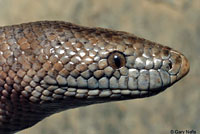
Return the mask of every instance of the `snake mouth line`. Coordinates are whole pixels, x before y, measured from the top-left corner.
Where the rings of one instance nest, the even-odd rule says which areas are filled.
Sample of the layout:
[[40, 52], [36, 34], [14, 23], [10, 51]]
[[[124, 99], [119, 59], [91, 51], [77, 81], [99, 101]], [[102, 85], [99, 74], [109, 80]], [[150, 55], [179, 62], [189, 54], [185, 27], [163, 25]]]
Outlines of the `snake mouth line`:
[[[65, 107], [71, 108], [75, 108], [79, 106], [92, 105], [90, 104], [103, 103], [113, 101], [128, 100], [144, 98], [152, 96], [157, 94], [165, 90], [165, 88], [163, 88], [163, 90], [156, 91], [132, 90], [123, 90], [115, 89], [111, 90], [105, 89], [97, 90], [99, 89], [94, 89], [87, 92], [85, 92], [85, 89], [79, 89], [75, 92], [73, 88], [69, 88], [69, 91], [67, 91], [61, 95], [52, 95], [49, 100], [43, 96], [39, 97], [44, 101], [40, 101], [41, 104], [47, 104], [48, 106], [51, 105], [54, 107], [60, 107], [62, 112], [62, 107], [67, 108]], [[62, 105], [62, 104], [67, 102], [68, 106]], [[60, 102], [64, 101], [61, 103]]]
[[[116, 99], [121, 100], [137, 98], [142, 98], [152, 96], [157, 94], [165, 90], [166, 88], [167, 87], [157, 90], [149, 90], [151, 89], [145, 90], [141, 90], [137, 89], [133, 90], [125, 89], [85, 89], [83, 88], [67, 87], [64, 91], [61, 87], [54, 90], [54, 93], [50, 94], [46, 94], [44, 93], [40, 96], [37, 97], [44, 101], [52, 101], [57, 100], [70, 98], [79, 99], [91, 99], [89, 100], [98, 99], [102, 99], [102, 101], [105, 101], [105, 98]], [[31, 98], [30, 97], [31, 101], [35, 101], [35, 100]], [[34, 92], [33, 95], [34, 97]]]

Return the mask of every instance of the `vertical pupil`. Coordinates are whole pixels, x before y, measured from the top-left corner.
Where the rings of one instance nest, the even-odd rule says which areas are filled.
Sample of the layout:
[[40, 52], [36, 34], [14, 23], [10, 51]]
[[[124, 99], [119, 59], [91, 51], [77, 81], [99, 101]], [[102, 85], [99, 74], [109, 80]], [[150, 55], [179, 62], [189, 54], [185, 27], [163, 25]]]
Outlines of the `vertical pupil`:
[[119, 56], [115, 55], [114, 56], [114, 60], [116, 67], [119, 67], [117, 68], [121, 67], [121, 62]]

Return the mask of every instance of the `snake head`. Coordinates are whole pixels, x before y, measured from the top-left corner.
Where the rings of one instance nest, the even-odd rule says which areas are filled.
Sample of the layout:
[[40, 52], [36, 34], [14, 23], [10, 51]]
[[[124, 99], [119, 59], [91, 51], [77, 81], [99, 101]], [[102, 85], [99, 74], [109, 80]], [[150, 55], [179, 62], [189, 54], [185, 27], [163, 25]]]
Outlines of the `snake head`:
[[[159, 93], [175, 83], [187, 74], [189, 70], [189, 63], [185, 56], [177, 51], [165, 46], [140, 38], [134, 36], [123, 32], [112, 33], [112, 31], [101, 32], [102, 29], [93, 30], [89, 30], [93, 33], [88, 33], [91, 41], [79, 42], [72, 41], [67, 44], [63, 50], [65, 55], [60, 60], [63, 65], [63, 69], [56, 75], [46, 75], [43, 81], [44, 85], [51, 85], [47, 89], [53, 90], [53, 94], [50, 94], [50, 100], [56, 100], [56, 97], [67, 99], [74, 99], [82, 102], [86, 102], [86, 104], [111, 101], [148, 97]], [[101, 34], [97, 36], [93, 36], [94, 35], [94, 31]], [[46, 95], [41, 95], [41, 99], [46, 99]], [[99, 36], [104, 40], [98, 41], [98, 36]], [[58, 85], [52, 88], [51, 84]]]
[[[66, 98], [71, 97], [79, 100], [94, 103], [110, 101], [117, 100], [123, 100], [128, 99], [141, 98], [151, 96], [159, 93], [175, 83], [187, 74], [189, 70], [189, 63], [187, 59], [180, 53], [168, 47], [142, 39], [129, 38], [129, 40], [123, 41], [123, 43], [116, 44], [115, 42], [108, 40], [109, 43], [91, 44], [86, 44], [84, 48], [80, 49], [78, 53], [73, 55], [70, 61], [65, 65], [65, 69], [71, 69], [69, 74], [68, 74], [67, 78], [60, 76], [67, 86], [67, 90], [62, 92]], [[57, 77], [56, 80], [58, 84], [63, 82]], [[50, 80], [46, 80], [47, 82]]]

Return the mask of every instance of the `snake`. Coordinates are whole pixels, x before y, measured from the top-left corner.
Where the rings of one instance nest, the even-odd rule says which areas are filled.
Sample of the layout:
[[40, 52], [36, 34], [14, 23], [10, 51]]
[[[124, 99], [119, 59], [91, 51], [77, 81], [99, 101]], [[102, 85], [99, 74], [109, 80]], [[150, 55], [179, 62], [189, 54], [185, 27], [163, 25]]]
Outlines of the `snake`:
[[94, 104], [142, 98], [153, 96], [163, 91], [167, 88], [171, 86], [185, 76], [189, 71], [189, 63], [186, 57], [181, 53], [173, 49], [126, 32], [96, 27], [86, 27], [63, 21], [38, 21], [33, 22], [0, 27], [0, 134], [9, 134], [17, 132], [30, 127], [47, 117], [55, 113], [65, 110]]

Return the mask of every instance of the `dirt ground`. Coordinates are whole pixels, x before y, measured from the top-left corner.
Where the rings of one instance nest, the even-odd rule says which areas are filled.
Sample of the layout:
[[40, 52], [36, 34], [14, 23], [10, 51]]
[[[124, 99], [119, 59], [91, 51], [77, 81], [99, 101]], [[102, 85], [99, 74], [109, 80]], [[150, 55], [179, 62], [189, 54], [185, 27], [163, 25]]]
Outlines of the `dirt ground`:
[[199, 62], [200, 54], [200, 0], [56, 0], [28, 0], [0, 0], [0, 26], [41, 20], [60, 20], [67, 21], [87, 26], [95, 26], [115, 29], [129, 32], [141, 37], [169, 46], [181, 52], [189, 59], [191, 66], [190, 72], [187, 76], [176, 84], [169, 88], [164, 92], [156, 96], [148, 98], [135, 100], [95, 105], [66, 111], [50, 116], [36, 125], [16, 134], [162, 134], [170, 134], [170, 130], [178, 130], [182, 131], [189, 130], [193, 130], [200, 134], [200, 92], [199, 88], [200, 80]]

